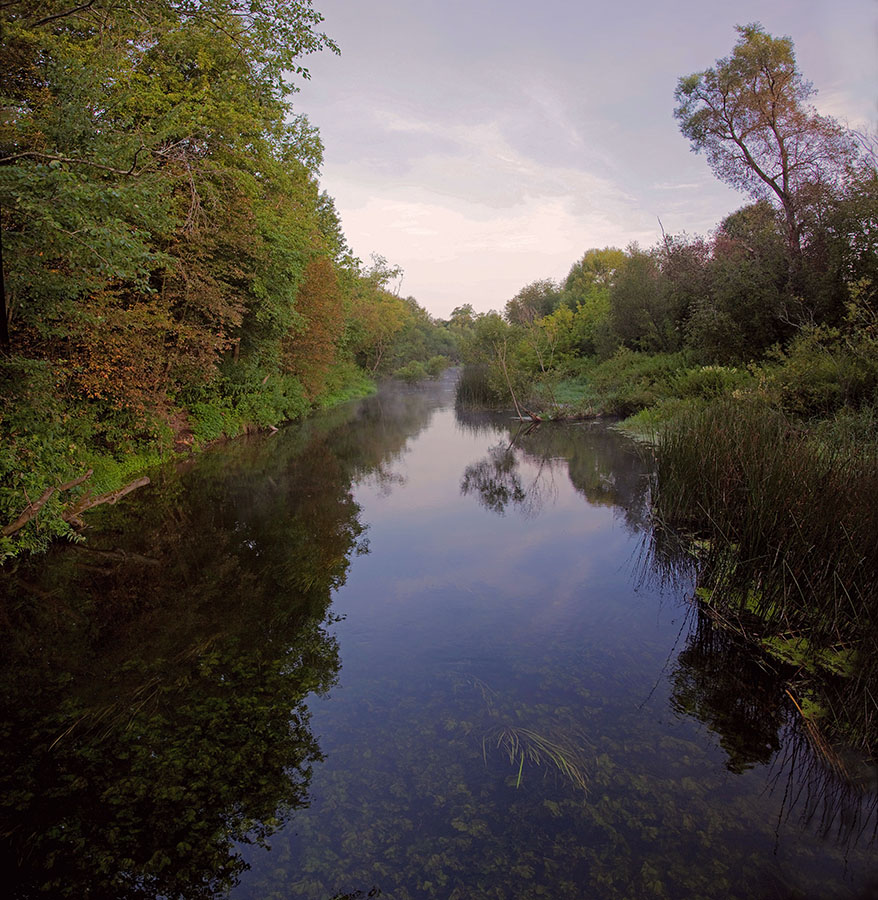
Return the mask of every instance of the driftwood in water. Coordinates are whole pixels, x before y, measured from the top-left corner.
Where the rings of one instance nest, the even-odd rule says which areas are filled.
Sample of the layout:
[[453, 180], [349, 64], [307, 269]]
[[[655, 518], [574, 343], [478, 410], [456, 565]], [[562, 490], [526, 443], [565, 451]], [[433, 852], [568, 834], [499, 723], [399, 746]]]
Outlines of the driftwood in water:
[[[77, 527], [85, 527], [80, 517], [81, 513], [98, 505], [115, 502], [134, 490], [150, 483], [150, 478], [143, 476], [123, 487], [94, 497], [88, 492], [77, 500], [67, 509], [62, 512], [62, 519]], [[85, 474], [63, 484], [47, 488], [36, 501], [29, 502], [20, 515], [12, 522], [0, 529], [0, 535], [6, 537], [15, 533], [25, 526], [31, 519], [35, 518], [46, 503], [56, 492], [61, 493], [78, 486], [84, 482], [94, 473], [90, 468]]]
[[62, 519], [79, 528], [84, 527], [85, 523], [80, 518], [81, 513], [96, 506], [108, 503], [114, 504], [120, 499], [135, 490], [150, 483], [149, 477], [143, 476], [118, 489], [107, 492], [96, 497], [92, 497], [87, 493], [73, 504], [71, 508], [62, 512]]

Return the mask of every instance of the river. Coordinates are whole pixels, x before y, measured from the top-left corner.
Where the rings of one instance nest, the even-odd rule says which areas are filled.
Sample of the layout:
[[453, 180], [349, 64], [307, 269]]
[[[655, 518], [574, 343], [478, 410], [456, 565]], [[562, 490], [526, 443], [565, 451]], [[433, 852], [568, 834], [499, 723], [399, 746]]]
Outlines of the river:
[[657, 561], [649, 517], [650, 452], [605, 423], [525, 427], [508, 416], [455, 411], [452, 375], [437, 383], [391, 389], [270, 435], [238, 440], [156, 474], [150, 487], [94, 514], [86, 541], [5, 573], [3, 584], [3, 865], [15, 896], [245, 898], [649, 898], [864, 898], [877, 896], [875, 791], [850, 785], [826, 768], [772, 669], [701, 616], [691, 602], [692, 573]]

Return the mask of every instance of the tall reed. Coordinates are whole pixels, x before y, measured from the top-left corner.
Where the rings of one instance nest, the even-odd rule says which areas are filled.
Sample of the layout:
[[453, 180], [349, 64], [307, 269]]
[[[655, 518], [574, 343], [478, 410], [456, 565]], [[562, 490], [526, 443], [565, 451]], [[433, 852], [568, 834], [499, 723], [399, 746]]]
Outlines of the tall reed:
[[467, 408], [490, 408], [496, 406], [501, 399], [491, 384], [488, 366], [481, 364], [464, 365], [457, 383], [455, 402], [458, 407]]
[[[873, 683], [878, 671], [875, 649], [878, 630], [878, 434], [874, 416], [864, 412], [817, 429], [792, 422], [766, 405], [736, 400], [721, 400], [681, 415], [659, 437], [653, 504], [658, 521], [704, 540], [699, 579], [712, 591], [712, 600], [729, 612], [755, 617], [776, 633], [804, 637], [814, 654], [832, 648], [857, 654], [859, 672]], [[876, 717], [874, 698], [869, 711], [870, 722]]]

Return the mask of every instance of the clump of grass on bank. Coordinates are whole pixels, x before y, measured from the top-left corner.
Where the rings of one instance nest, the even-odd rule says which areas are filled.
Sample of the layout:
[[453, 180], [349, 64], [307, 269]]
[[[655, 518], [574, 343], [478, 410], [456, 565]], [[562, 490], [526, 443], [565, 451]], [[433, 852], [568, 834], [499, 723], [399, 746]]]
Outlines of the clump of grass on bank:
[[[657, 410], [654, 421], [662, 422], [674, 415], [674, 402], [709, 400], [750, 389], [756, 383], [753, 374], [744, 367], [694, 364], [691, 354], [684, 352], [669, 354], [647, 354], [621, 349], [612, 357], [605, 361], [585, 360], [579, 364], [579, 371], [562, 381], [554, 391], [557, 401], [572, 411], [590, 410], [595, 414], [627, 418], [647, 410]], [[638, 425], [648, 424], [646, 416]]]
[[[878, 551], [878, 434], [875, 410], [847, 411], [811, 429], [762, 402], [728, 399], [693, 408], [674, 417], [659, 434], [653, 509], [661, 523], [699, 538], [699, 581], [708, 587], [711, 603], [732, 616], [758, 622], [764, 636], [786, 650], [794, 644], [799, 655], [810, 654], [816, 666], [829, 654], [853, 662], [858, 678], [870, 680], [878, 673], [873, 644], [878, 633]], [[877, 725], [875, 703], [865, 705], [854, 729], [861, 737]]]
[[455, 400], [457, 406], [467, 409], [489, 408], [503, 405], [504, 399], [496, 390], [490, 378], [488, 366], [480, 364], [470, 364], [463, 367], [457, 384]]

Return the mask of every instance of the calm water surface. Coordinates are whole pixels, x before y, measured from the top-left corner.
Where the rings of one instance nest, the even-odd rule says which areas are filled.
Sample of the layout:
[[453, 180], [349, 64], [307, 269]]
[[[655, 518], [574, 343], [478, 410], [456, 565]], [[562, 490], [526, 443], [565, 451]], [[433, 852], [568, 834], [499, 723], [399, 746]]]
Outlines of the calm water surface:
[[10, 574], [4, 588], [3, 861], [19, 896], [300, 898], [366, 897], [411, 898], [863, 898], [877, 896], [874, 797], [837, 781], [810, 746], [776, 677], [693, 611], [687, 577], [661, 578], [650, 563], [648, 517], [649, 454], [606, 425], [543, 426], [529, 433], [507, 417], [455, 413], [451, 379], [439, 384], [390, 392], [285, 431], [213, 450], [180, 472], [167, 471], [124, 508], [103, 510], [86, 544]]

